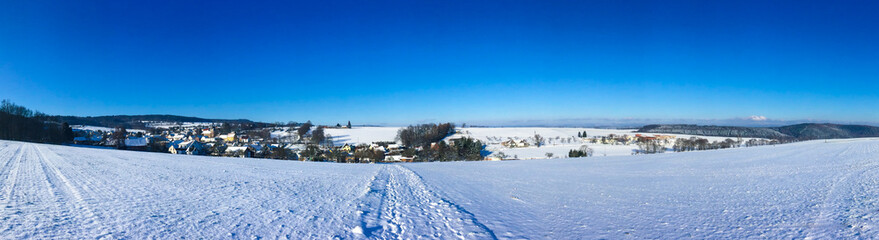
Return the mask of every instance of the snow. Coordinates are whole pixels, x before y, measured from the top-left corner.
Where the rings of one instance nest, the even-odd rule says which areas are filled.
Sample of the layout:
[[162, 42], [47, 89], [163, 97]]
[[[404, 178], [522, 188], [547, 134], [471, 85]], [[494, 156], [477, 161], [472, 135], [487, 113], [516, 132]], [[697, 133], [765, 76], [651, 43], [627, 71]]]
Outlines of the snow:
[[325, 133], [330, 135], [334, 138], [332, 139], [335, 145], [340, 146], [347, 144], [353, 145], [366, 144], [370, 144], [374, 142], [387, 141], [394, 142], [398, 131], [400, 127], [354, 127], [350, 129], [344, 128], [328, 128], [324, 129]]
[[[104, 127], [85, 125], [71, 125], [72, 130], [73, 129], [85, 130], [94, 131], [113, 132], [116, 130], [113, 128]], [[136, 129], [126, 129], [127, 132], [131, 132], [135, 133], [137, 132], [146, 133], [146, 130]]]
[[815, 141], [781, 145], [709, 151], [647, 155], [516, 161], [395, 164], [342, 164], [176, 155], [0, 141], [0, 239], [47, 238], [176, 238], [413, 239], [417, 238], [506, 239], [646, 239], [758, 238], [763, 239], [846, 239], [879, 237], [879, 143], [879, 139]]
[[[486, 144], [486, 150], [495, 154], [501, 152], [510, 157], [517, 157], [517, 159], [546, 159], [546, 153], [552, 153], [556, 158], [567, 157], [569, 150], [578, 149], [583, 145], [587, 145], [594, 150], [596, 156], [611, 156], [632, 155], [634, 151], [638, 149], [638, 145], [619, 145], [588, 143], [577, 137], [578, 133], [585, 131], [589, 137], [600, 136], [607, 136], [612, 134], [620, 136], [624, 135], [635, 136], [637, 129], [613, 129], [579, 128], [524, 127], [499, 127], [495, 128], [480, 127], [472, 128], [457, 128], [459, 132], [449, 138], [468, 137], [479, 140]], [[355, 127], [351, 129], [325, 129], [326, 133], [333, 136], [334, 145], [340, 146], [347, 144], [357, 145], [362, 144], [368, 144], [380, 141], [394, 141], [399, 127]], [[509, 148], [502, 146], [501, 142], [511, 139], [524, 139], [533, 144], [533, 138], [535, 134], [539, 134], [546, 139], [546, 145], [540, 147], [534, 146], [519, 148]], [[669, 134], [681, 138], [699, 137], [712, 141], [723, 141], [728, 137], [697, 136], [693, 135]], [[751, 138], [743, 138], [744, 142]], [[656, 135], [650, 133], [644, 135]]]
[[124, 143], [126, 146], [139, 147], [147, 146], [148, 144], [148, 139], [144, 137], [129, 137], [124, 140]]
[[245, 151], [250, 147], [246, 146], [231, 146], [227, 148], [226, 148], [225, 152], [230, 152]]
[[147, 127], [153, 128], [157, 128], [168, 129], [175, 127], [189, 128], [198, 127], [205, 127], [218, 126], [222, 125], [221, 123], [205, 122], [159, 122], [143, 121]]

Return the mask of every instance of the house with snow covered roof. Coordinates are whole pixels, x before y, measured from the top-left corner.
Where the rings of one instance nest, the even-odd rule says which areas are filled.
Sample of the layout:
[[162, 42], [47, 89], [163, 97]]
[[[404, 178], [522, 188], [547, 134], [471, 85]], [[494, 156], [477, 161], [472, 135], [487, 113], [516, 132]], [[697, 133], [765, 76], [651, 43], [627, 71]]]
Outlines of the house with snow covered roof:
[[505, 147], [512, 148], [523, 147], [527, 147], [531, 145], [524, 139], [517, 140], [511, 139], [508, 140], [501, 143], [501, 145]]
[[235, 157], [248, 158], [252, 157], [255, 153], [255, 150], [250, 146], [231, 146], [227, 148], [226, 147], [225, 154], [227, 156], [231, 156]]
[[124, 143], [127, 149], [133, 150], [137, 150], [146, 151], [149, 143], [148, 139], [145, 137], [129, 137], [124, 140]]
[[168, 151], [173, 154], [201, 155], [207, 155], [207, 149], [203, 143], [196, 141], [191, 140], [187, 141], [178, 140], [171, 143]]

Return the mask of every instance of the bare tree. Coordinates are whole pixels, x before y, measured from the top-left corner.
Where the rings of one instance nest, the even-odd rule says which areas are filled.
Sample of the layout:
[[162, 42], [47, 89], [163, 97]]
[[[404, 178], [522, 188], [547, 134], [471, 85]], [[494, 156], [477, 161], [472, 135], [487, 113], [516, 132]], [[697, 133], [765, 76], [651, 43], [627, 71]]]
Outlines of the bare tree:
[[127, 137], [128, 133], [126, 129], [126, 128], [119, 126], [120, 127], [116, 127], [116, 128], [112, 134], [112, 139], [114, 142], [114, 144], [117, 148], [122, 149], [125, 147], [125, 140]]
[[544, 144], [545, 138], [540, 135], [535, 133], [534, 138], [535, 144], [538, 148]]
[[300, 126], [297, 131], [297, 132], [300, 137], [300, 138], [305, 136], [313, 125], [310, 120]]

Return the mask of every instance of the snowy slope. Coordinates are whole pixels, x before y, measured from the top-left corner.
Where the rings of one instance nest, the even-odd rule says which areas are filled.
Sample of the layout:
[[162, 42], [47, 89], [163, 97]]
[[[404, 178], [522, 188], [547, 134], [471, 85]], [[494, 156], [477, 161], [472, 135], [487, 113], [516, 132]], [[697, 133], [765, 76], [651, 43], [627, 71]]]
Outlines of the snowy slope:
[[0, 142], [0, 206], [0, 222], [0, 239], [43, 238], [90, 238], [97, 237], [120, 238], [128, 237], [145, 238], [250, 238], [254, 236], [269, 236], [297, 238], [326, 238], [345, 233], [355, 224], [355, 200], [364, 193], [369, 180], [380, 168], [374, 165], [347, 165], [244, 159], [180, 156], [167, 154], [93, 149], [10, 142]]
[[711, 151], [617, 157], [464, 163], [431, 163], [406, 165], [421, 176], [428, 185], [436, 186], [439, 194], [467, 209], [500, 238], [597, 239], [635, 238], [640, 239], [720, 238], [731, 239], [755, 238], [762, 239], [830, 239], [879, 238], [879, 140], [855, 140], [830, 142], [816, 141], [786, 145]]
[[425, 238], [503, 239], [692, 238], [813, 238], [817, 239], [876, 238], [879, 227], [879, 140], [817, 141], [785, 145], [671, 154], [520, 161], [432, 163], [385, 165], [319, 163], [191, 156], [82, 148], [0, 141], [0, 239], [43, 238], [191, 238], [402, 239]]

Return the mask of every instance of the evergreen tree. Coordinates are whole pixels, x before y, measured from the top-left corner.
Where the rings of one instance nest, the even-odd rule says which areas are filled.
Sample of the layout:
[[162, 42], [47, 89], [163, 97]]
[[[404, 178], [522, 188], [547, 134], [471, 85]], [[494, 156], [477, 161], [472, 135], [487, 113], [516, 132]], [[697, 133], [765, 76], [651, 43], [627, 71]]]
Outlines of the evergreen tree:
[[65, 123], [62, 123], [61, 127], [63, 131], [63, 135], [62, 140], [64, 142], [72, 142], [74, 138], [74, 134], [72, 130], [72, 129], [67, 122], [63, 122]]

